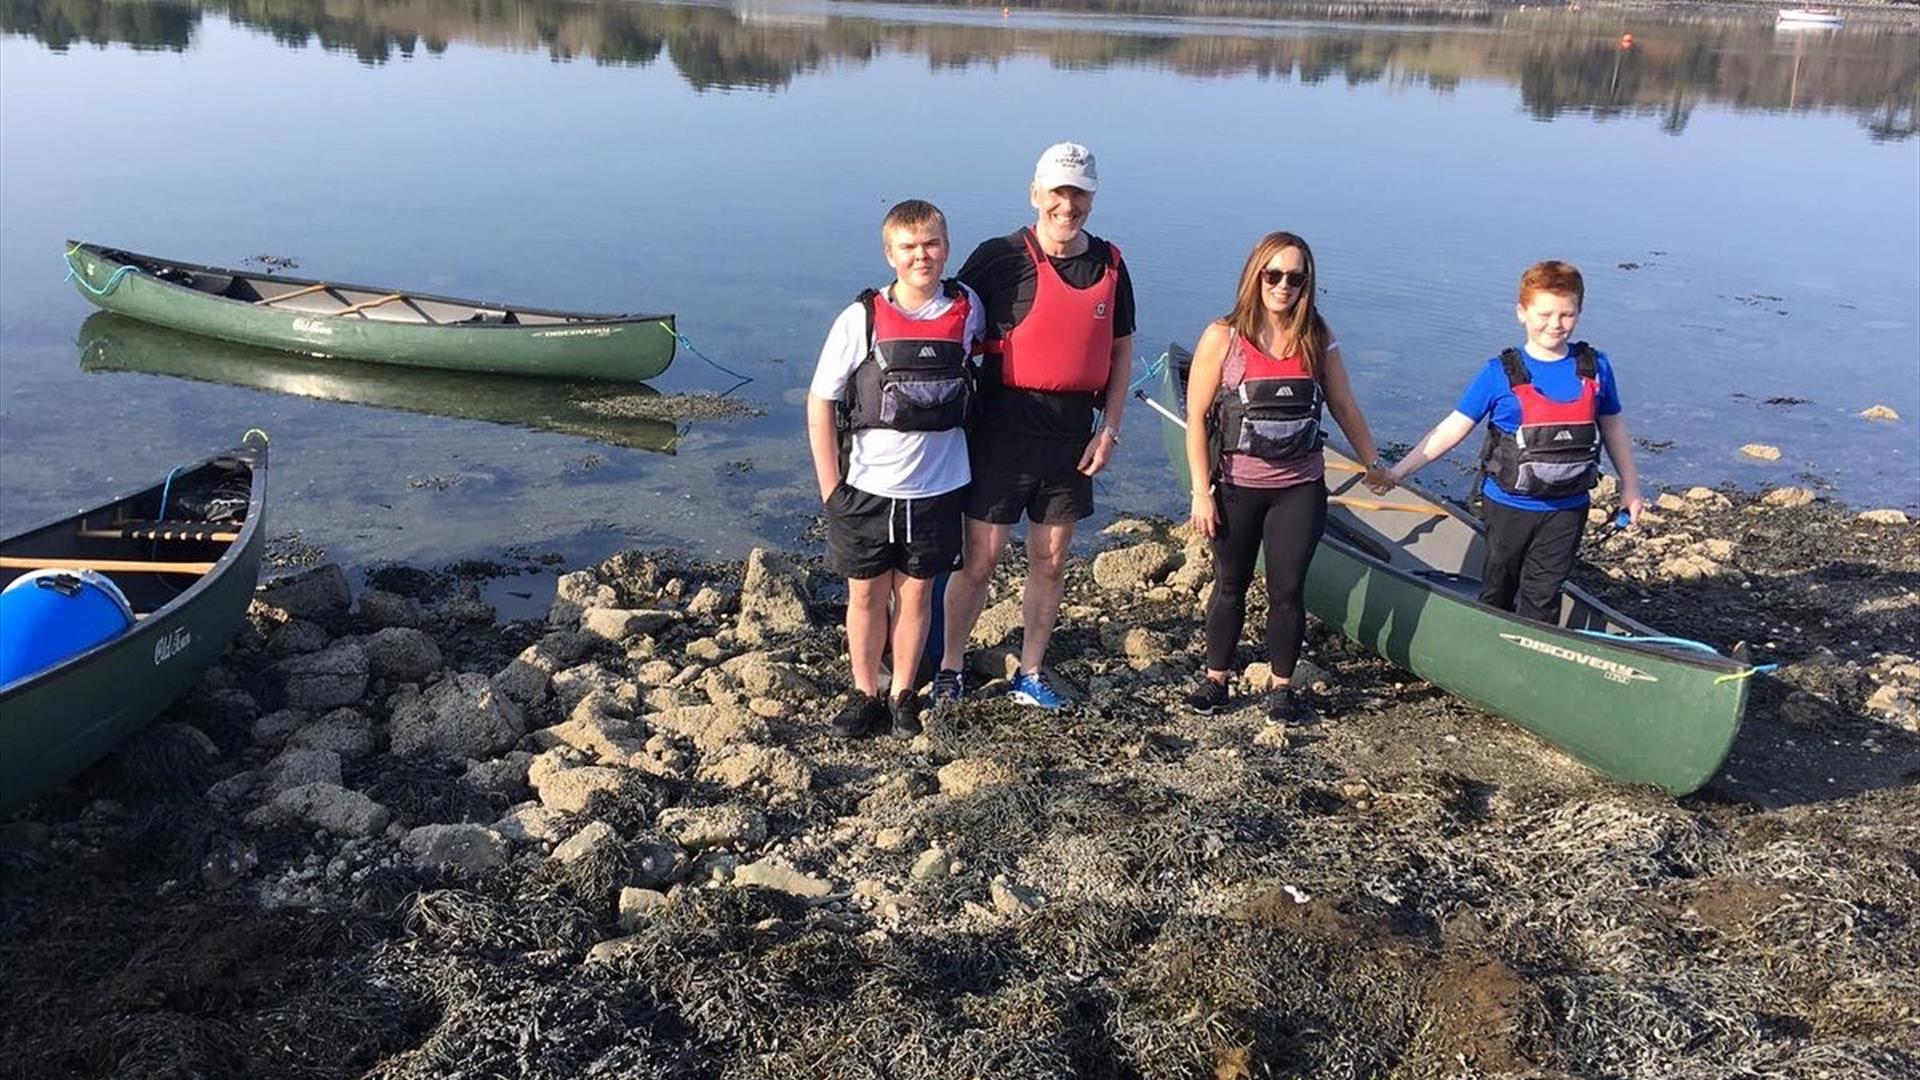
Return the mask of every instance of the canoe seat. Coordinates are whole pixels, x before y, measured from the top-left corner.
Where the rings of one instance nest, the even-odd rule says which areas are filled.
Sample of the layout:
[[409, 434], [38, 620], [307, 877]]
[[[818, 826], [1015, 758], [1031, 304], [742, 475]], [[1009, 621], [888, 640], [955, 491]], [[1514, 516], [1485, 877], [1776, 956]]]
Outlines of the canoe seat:
[[514, 312], [488, 309], [476, 309], [473, 315], [462, 321], [467, 324], [492, 325], [516, 325], [520, 322]]

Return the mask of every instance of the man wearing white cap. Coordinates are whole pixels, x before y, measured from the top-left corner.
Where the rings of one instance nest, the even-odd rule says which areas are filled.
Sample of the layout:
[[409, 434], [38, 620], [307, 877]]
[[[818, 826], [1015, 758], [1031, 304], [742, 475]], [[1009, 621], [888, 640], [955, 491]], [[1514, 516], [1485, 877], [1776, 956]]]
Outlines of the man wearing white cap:
[[1062, 597], [1067, 555], [1077, 522], [1093, 512], [1092, 478], [1106, 466], [1117, 444], [1131, 366], [1131, 339], [1135, 325], [1133, 289], [1118, 247], [1083, 230], [1099, 185], [1094, 156], [1085, 146], [1065, 141], [1046, 148], [1036, 165], [1029, 198], [1037, 216], [1034, 225], [979, 244], [957, 276], [981, 298], [987, 318], [976, 418], [968, 434], [973, 478], [966, 511], [965, 564], [949, 581], [945, 601], [944, 647], [933, 695], [936, 706], [961, 698], [964, 649], [980, 613], [992, 573], [1022, 515], [1029, 520], [1021, 664], [1010, 694], [1023, 703], [1053, 710], [1065, 704], [1042, 669]]

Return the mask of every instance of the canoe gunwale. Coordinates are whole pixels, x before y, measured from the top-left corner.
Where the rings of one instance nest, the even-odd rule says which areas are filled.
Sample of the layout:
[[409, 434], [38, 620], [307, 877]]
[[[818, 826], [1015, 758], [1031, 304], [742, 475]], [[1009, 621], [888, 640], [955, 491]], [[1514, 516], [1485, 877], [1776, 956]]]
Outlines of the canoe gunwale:
[[[675, 313], [597, 313], [552, 309], [410, 291], [399, 292], [404, 299], [491, 310], [568, 319], [566, 327], [558, 326], [474, 322], [420, 323], [367, 319], [392, 328], [528, 331], [658, 323], [675, 330]], [[330, 289], [384, 294], [396, 291], [385, 287], [242, 271], [233, 268], [183, 262], [80, 241], [68, 241], [69, 261], [73, 252], [84, 252], [115, 267], [130, 266], [149, 277], [152, 281], [205, 301], [217, 301], [240, 308], [255, 308], [255, 303], [196, 289], [152, 275], [140, 264], [150, 264], [192, 273], [216, 274], [253, 281], [266, 281], [297, 286], [324, 285]], [[306, 317], [342, 317], [329, 312], [294, 311]]]
[[[127, 649], [134, 644], [158, 636], [168, 613], [193, 605], [263, 541], [260, 531], [264, 508], [267, 456], [265, 444], [254, 446], [250, 442], [204, 459], [181, 471], [186, 474], [224, 461], [239, 460], [250, 470], [247, 518], [234, 541], [229, 542], [208, 571], [196, 577], [192, 584], [124, 632], [52, 666], [0, 686], [0, 704], [29, 693], [58, 678], [63, 678]], [[14, 534], [15, 538], [53, 528], [157, 490], [161, 486], [155, 483], [75, 513], [54, 518]]]

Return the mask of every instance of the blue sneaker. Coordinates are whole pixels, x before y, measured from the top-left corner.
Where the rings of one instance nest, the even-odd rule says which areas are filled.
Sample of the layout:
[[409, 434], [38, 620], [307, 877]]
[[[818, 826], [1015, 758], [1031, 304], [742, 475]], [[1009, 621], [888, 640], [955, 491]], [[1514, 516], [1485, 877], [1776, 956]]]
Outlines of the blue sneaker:
[[1064, 708], [1068, 703], [1052, 686], [1046, 674], [1042, 672], [1021, 673], [1015, 678], [1009, 691], [1009, 697], [1018, 703], [1051, 711]]
[[934, 676], [930, 697], [934, 708], [939, 709], [957, 704], [964, 698], [965, 692], [963, 677], [961, 672], [944, 669], [940, 669]]

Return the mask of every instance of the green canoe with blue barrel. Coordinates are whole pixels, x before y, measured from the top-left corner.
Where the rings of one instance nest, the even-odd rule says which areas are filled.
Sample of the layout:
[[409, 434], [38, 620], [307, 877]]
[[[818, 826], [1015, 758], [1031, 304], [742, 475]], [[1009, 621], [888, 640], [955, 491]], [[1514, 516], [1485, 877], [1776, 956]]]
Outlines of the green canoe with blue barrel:
[[353, 285], [178, 262], [84, 243], [69, 243], [66, 260], [77, 290], [104, 309], [178, 330], [239, 343], [309, 355], [415, 367], [554, 378], [635, 382], [655, 378], [669, 368], [679, 339], [672, 314], [608, 315], [559, 311], [451, 298], [382, 287]]
[[241, 626], [258, 578], [263, 547], [267, 457], [265, 437], [252, 432], [242, 445], [201, 462], [182, 466], [142, 491], [0, 540], [0, 813], [75, 776], [146, 725], [193, 684], [222, 655]]
[[[1611, 609], [1572, 583], [1563, 587], [1559, 620], [1552, 624], [1528, 620], [1478, 602], [1484, 547], [1481, 524], [1459, 509], [1408, 484], [1376, 498], [1361, 485], [1364, 467], [1328, 448], [1329, 527], [1311, 562], [1304, 600], [1311, 614], [1390, 662], [1527, 729], [1595, 769], [1621, 782], [1654, 785], [1676, 795], [1698, 790], [1721, 768], [1742, 722], [1753, 666], [1696, 643], [1666, 636]], [[1144, 388], [1139, 394], [1160, 412], [1168, 460], [1183, 490], [1191, 490], [1182, 426], [1187, 351], [1174, 345], [1151, 397]]]

